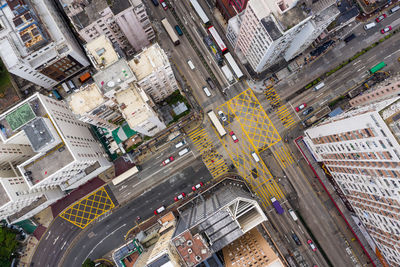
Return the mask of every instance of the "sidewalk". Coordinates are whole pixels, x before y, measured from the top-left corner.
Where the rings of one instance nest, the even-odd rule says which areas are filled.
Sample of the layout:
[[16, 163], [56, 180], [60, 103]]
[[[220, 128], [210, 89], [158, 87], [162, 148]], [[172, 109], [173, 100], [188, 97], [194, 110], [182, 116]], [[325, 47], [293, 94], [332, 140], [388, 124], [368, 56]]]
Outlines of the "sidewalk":
[[[380, 262], [352, 218], [351, 215], [355, 215], [350, 212], [345, 206], [326, 177], [325, 173], [306, 146], [301, 136], [294, 141], [298, 149], [318, 180], [320, 184], [323, 188], [324, 192], [328, 194], [329, 199], [328, 201], [333, 203], [338, 213], [332, 214], [336, 219], [337, 224], [345, 236], [346, 244], [350, 249], [354, 256], [356, 256], [359, 262], [364, 265], [369, 263], [373, 266], [383, 266]], [[359, 243], [350, 242], [355, 240]], [[316, 182], [313, 186], [317, 187]]]

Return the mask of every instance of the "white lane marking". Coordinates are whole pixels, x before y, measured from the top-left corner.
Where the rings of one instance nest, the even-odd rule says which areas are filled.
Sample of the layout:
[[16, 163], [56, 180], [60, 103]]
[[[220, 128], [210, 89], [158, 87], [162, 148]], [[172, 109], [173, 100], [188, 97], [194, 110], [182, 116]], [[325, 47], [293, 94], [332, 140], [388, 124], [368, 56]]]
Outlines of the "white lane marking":
[[54, 241], [53, 244], [54, 246], [57, 241], [58, 241], [59, 237], [58, 235], [57, 237]]
[[51, 232], [51, 230], [47, 233], [47, 237], [45, 239], [46, 241], [49, 237]]
[[65, 241], [60, 249], [61, 251], [63, 249], [67, 242], [68, 241]]
[[110, 236], [114, 234], [117, 231], [122, 228], [126, 226], [126, 223], [117, 228], [101, 240], [99, 241], [101, 242], [97, 243], [95, 247], [91, 250], [87, 256], [88, 259], [89, 257], [97, 247], [99, 245], [106, 239]]
[[355, 65], [360, 62], [361, 62], [361, 59], [357, 61], [352, 64]]
[[365, 66], [362, 67], [356, 71], [358, 72], [365, 68]]

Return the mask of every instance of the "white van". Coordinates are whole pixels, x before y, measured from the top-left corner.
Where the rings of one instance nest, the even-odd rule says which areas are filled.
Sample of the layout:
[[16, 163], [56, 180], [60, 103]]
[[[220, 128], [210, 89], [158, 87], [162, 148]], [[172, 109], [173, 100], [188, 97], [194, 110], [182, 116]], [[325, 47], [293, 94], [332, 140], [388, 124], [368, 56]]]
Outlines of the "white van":
[[368, 30], [376, 26], [376, 23], [375, 22], [371, 22], [371, 23], [364, 25], [364, 29], [367, 30]]
[[176, 148], [179, 148], [183, 146], [186, 142], [184, 140], [180, 142], [175, 145]]
[[297, 222], [298, 218], [295, 212], [291, 209], [288, 210], [290, 215], [295, 222], [296, 220]]
[[258, 162], [259, 162], [259, 158], [255, 152], [252, 152], [251, 154], [255, 161]]
[[178, 152], [178, 155], [181, 156], [189, 152], [189, 149], [187, 148], [184, 149]]
[[187, 62], [189, 66], [191, 69], [192, 70], [196, 69], [195, 68], [195, 67], [191, 60], [188, 60]]
[[322, 82], [320, 83], [313, 88], [313, 91], [317, 91], [325, 86], [324, 82]]
[[61, 85], [63, 89], [66, 93], [70, 93], [72, 91], [70, 89], [65, 82], [61, 84]]
[[203, 90], [208, 98], [209, 96], [210, 98], [211, 94], [207, 87], [203, 87]]
[[390, 9], [390, 13], [394, 13], [399, 10], [400, 10], [400, 6], [399, 5], [397, 6], [393, 7], [395, 8]]

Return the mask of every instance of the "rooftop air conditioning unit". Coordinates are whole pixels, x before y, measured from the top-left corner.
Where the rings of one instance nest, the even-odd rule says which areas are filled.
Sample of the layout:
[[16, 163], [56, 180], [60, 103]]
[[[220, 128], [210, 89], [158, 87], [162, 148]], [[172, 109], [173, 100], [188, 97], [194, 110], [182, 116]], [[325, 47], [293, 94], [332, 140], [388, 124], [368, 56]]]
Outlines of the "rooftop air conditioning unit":
[[197, 262], [201, 262], [202, 258], [201, 256], [196, 255], [195, 258]]
[[189, 247], [193, 245], [193, 244], [192, 240], [188, 240], [187, 242], [187, 246], [189, 246]]
[[190, 254], [193, 252], [191, 248], [190, 247], [187, 251], [189, 255]]

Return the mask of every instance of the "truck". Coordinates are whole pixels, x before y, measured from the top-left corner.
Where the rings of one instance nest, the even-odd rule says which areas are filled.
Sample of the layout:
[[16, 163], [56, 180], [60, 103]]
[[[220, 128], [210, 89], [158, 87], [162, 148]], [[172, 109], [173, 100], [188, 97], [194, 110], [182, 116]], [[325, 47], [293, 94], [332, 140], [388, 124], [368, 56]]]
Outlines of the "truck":
[[284, 210], [277, 199], [274, 197], [271, 198], [272, 205], [273, 205], [275, 209], [278, 214], [283, 214], [284, 212]]
[[232, 73], [227, 65], [225, 65], [221, 67], [221, 69], [225, 76], [229, 82], [229, 83], [233, 83], [234, 81], [234, 77]]

